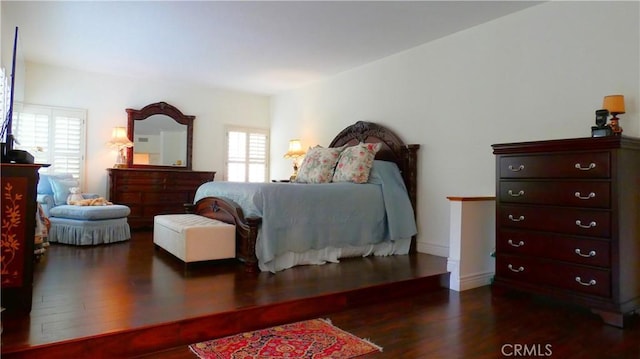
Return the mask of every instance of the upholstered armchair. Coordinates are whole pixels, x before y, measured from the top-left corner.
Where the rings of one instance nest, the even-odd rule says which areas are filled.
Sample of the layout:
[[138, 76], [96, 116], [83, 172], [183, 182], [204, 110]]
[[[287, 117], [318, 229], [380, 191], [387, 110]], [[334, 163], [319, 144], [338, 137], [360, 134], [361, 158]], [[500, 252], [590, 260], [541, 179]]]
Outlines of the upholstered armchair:
[[[41, 174], [37, 188], [37, 199], [50, 222], [49, 241], [75, 245], [96, 245], [124, 241], [130, 239], [130, 229], [126, 218], [130, 213], [130, 207], [116, 204], [104, 205], [68, 205], [67, 200], [73, 187], [79, 187], [78, 181], [68, 174]], [[82, 193], [83, 199], [99, 198], [98, 194]]]
[[[77, 180], [75, 180], [71, 174], [39, 174], [40, 177], [37, 188], [37, 201], [43, 208], [45, 216], [49, 217], [51, 209], [57, 206], [67, 204], [67, 199], [70, 187], [78, 187], [79, 185]], [[82, 193], [83, 198], [97, 198], [99, 195], [92, 193]]]

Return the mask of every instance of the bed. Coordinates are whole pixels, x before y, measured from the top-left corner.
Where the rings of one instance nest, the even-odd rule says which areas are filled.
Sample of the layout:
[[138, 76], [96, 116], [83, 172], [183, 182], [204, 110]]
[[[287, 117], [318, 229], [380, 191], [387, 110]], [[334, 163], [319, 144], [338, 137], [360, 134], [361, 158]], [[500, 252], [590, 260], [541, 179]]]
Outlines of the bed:
[[298, 265], [338, 262], [339, 258], [373, 255], [402, 255], [415, 251], [415, 236], [416, 232], [415, 213], [417, 177], [417, 150], [421, 146], [404, 144], [399, 137], [386, 127], [370, 122], [359, 121], [341, 131], [333, 140], [327, 149], [339, 151], [350, 147], [367, 146], [376, 148], [375, 159], [365, 183], [342, 182], [320, 183], [263, 183], [209, 182], [200, 186], [196, 192], [193, 205], [189, 206], [188, 212], [236, 225], [236, 244], [237, 258], [244, 262], [248, 271], [265, 271], [276, 272]]

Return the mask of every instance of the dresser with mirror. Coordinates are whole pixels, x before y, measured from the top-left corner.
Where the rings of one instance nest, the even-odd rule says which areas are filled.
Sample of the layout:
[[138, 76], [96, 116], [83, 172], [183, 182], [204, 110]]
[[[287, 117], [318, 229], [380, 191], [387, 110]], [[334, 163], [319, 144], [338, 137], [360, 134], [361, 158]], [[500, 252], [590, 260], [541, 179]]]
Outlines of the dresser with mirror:
[[165, 102], [158, 102], [146, 106], [141, 109], [127, 109], [128, 119], [128, 136], [135, 145], [127, 150], [127, 164], [125, 168], [108, 168], [108, 185], [109, 201], [126, 205], [132, 209], [128, 219], [131, 229], [152, 228], [154, 216], [161, 214], [184, 213], [183, 204], [192, 202], [197, 188], [203, 183], [214, 180], [215, 171], [192, 171], [193, 122], [196, 116], [185, 115], [175, 107]]

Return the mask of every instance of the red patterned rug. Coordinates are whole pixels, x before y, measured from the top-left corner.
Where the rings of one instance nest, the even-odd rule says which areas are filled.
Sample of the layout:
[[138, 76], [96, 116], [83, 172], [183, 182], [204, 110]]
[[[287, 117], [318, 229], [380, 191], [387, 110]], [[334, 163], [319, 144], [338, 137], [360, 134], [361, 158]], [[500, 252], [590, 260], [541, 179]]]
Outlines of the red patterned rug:
[[382, 348], [368, 341], [359, 338], [332, 325], [328, 320], [314, 319], [240, 334], [194, 344], [188, 346], [199, 358], [206, 359], [238, 359], [315, 358], [338, 358], [343, 359], [355, 357], [376, 351], [382, 351]]

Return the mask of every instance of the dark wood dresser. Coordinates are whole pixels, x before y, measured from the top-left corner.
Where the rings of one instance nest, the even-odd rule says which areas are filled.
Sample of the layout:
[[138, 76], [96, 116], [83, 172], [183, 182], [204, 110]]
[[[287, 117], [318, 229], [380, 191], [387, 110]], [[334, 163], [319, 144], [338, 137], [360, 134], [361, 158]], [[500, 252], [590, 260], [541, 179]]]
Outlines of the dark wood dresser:
[[194, 196], [197, 189], [203, 183], [214, 180], [215, 172], [146, 168], [109, 168], [108, 173], [108, 184], [109, 200], [114, 203], [128, 205], [131, 210], [128, 220], [131, 229], [149, 228], [153, 226], [154, 215], [162, 214], [184, 213], [184, 204], [193, 202]]
[[33, 164], [17, 164], [1, 163], [2, 213], [1, 217], [2, 225], [2, 233], [1, 240], [2, 244], [1, 287], [1, 304], [8, 312], [27, 313], [31, 311], [32, 305], [35, 227], [36, 223], [36, 190], [39, 177], [38, 171], [43, 165]]
[[640, 140], [621, 136], [499, 144], [492, 145], [496, 160], [496, 274], [494, 284], [499, 288], [517, 289], [550, 296], [588, 307], [608, 324], [623, 327], [627, 315], [640, 308]]

